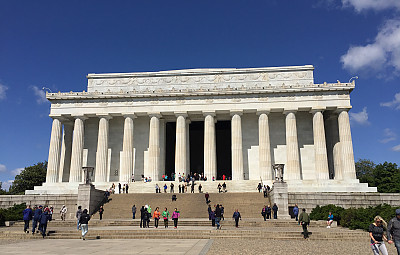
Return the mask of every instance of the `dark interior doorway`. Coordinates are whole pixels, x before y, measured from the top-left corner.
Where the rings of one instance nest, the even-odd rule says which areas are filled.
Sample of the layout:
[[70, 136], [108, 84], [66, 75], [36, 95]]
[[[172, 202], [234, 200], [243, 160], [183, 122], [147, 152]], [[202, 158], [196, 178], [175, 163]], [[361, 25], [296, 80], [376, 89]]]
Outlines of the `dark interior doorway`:
[[232, 173], [231, 166], [232, 168], [231, 159], [231, 121], [218, 121], [215, 126], [216, 130], [216, 139], [217, 161], [217, 179], [222, 179], [222, 176], [231, 177]]
[[175, 155], [176, 135], [176, 122], [167, 122], [166, 125], [166, 144], [165, 165], [165, 174], [169, 176], [170, 177], [175, 170]]
[[204, 171], [204, 122], [202, 121], [194, 121], [189, 124], [189, 128], [190, 160], [190, 171], [193, 175], [195, 173], [203, 175]]

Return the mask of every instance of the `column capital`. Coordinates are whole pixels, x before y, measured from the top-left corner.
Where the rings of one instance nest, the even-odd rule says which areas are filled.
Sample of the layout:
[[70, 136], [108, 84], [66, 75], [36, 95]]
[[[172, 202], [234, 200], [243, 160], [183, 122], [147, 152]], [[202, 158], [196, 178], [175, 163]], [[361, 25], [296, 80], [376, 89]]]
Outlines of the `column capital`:
[[184, 112], [174, 112], [175, 116], [177, 117], [181, 116], [185, 118], [189, 117], [188, 116], [187, 112], [183, 111]]
[[112, 119], [112, 116], [108, 114], [97, 114], [95, 115], [99, 118], [104, 118], [108, 120]]
[[287, 108], [289, 109], [284, 109], [283, 114], [288, 115], [289, 113], [293, 113], [296, 114], [298, 110], [298, 108]]
[[134, 113], [122, 113], [122, 116], [125, 118], [129, 117], [133, 119], [137, 118], [137, 115]]
[[310, 113], [314, 114], [318, 112], [324, 112], [326, 109], [326, 107], [313, 107], [310, 111]]
[[75, 119], [79, 119], [84, 120], [88, 119], [88, 116], [84, 115], [73, 115], [71, 116]]
[[203, 115], [203, 116], [207, 117], [206, 116], [210, 115], [214, 117], [216, 116], [216, 112], [214, 111], [202, 111]]
[[243, 110], [231, 110], [230, 112], [230, 116], [238, 115], [241, 116], [243, 115]]
[[59, 114], [50, 114], [49, 117], [51, 117], [54, 121], [54, 119], [58, 119], [59, 121], [63, 121], [68, 120], [66, 116]]
[[271, 111], [271, 109], [257, 109], [256, 115], [257, 114], [259, 117], [261, 114], [265, 114], [268, 115]]
[[337, 113], [344, 112], [342, 111], [347, 111], [347, 112], [353, 107], [351, 106], [345, 106], [343, 107], [336, 107], [338, 108], [334, 111]]
[[151, 119], [153, 117], [159, 118], [158, 119], [162, 117], [161, 113], [159, 112], [149, 112], [147, 113]]

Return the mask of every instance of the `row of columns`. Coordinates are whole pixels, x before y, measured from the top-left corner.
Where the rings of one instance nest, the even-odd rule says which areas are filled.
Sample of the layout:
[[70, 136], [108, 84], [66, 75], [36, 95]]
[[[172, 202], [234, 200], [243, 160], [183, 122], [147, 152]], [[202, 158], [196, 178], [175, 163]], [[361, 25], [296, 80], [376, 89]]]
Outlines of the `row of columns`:
[[[55, 117], [53, 121], [49, 151], [48, 168], [46, 182], [53, 183], [63, 180], [63, 173], [59, 173], [60, 167], [68, 163], [65, 157], [68, 153], [68, 137], [72, 132], [72, 128], [64, 124], [64, 135], [62, 139], [62, 119]], [[351, 137], [348, 108], [337, 109], [338, 115], [338, 121], [340, 148], [340, 167], [335, 168], [335, 179], [355, 179], [355, 170], [353, 148]], [[286, 153], [287, 159], [284, 179], [289, 180], [301, 180], [300, 162], [296, 118], [296, 110], [285, 110], [286, 140]], [[313, 132], [315, 156], [315, 167], [316, 179], [323, 180], [329, 179], [329, 172], [323, 113], [323, 109], [313, 109]], [[269, 123], [269, 111], [258, 111], [259, 149], [259, 171], [252, 176], [259, 176], [263, 180], [271, 180], [273, 176], [271, 165], [271, 157]], [[204, 131], [204, 174], [209, 180], [217, 174], [215, 112], [205, 112]], [[99, 127], [96, 158], [95, 179], [96, 183], [108, 182], [109, 174], [107, 170], [108, 162], [108, 151], [109, 121], [112, 117], [108, 115], [99, 115]], [[241, 111], [231, 112], [231, 142], [232, 164], [232, 180], [244, 180], [243, 161]], [[69, 182], [82, 182], [82, 169], [84, 134], [84, 116], [77, 116], [74, 121], [70, 167]], [[149, 176], [156, 180], [160, 175], [160, 114], [150, 114], [148, 158], [148, 164], [143, 175]], [[188, 144], [187, 113], [176, 113], [176, 132], [175, 173], [187, 174], [188, 168], [187, 160], [188, 156]], [[127, 182], [133, 172], [134, 159], [133, 144], [134, 114], [126, 114], [124, 122], [123, 147], [120, 174], [120, 181]]]

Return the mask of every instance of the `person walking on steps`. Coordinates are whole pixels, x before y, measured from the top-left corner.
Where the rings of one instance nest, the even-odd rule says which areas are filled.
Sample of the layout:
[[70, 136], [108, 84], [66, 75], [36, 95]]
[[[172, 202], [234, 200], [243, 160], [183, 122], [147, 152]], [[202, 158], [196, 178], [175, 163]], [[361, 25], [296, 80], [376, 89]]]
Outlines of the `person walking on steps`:
[[103, 216], [104, 210], [103, 206], [100, 206], [99, 211], [99, 215], [101, 221]]
[[164, 222], [164, 227], [167, 228], [168, 228], [168, 220], [170, 216], [170, 214], [167, 208], [164, 208], [166, 209], [162, 212], [161, 217], [163, 218]]
[[161, 212], [159, 211], [159, 207], [156, 207], [156, 208], [153, 214], [154, 224], [156, 228], [158, 228], [160, 216], [161, 216]]
[[61, 220], [64, 221], [65, 221], [66, 217], [66, 214], [68, 210], [66, 206], [64, 205], [63, 205], [60, 211], [61, 216]]
[[238, 228], [239, 218], [241, 221], [241, 216], [239, 211], [238, 210], [237, 208], [233, 214], [233, 219], [235, 220], [235, 224], [236, 228]]
[[[32, 224], [32, 235], [36, 234], [35, 233], [35, 232], [38, 222], [40, 222], [40, 217], [43, 212], [42, 210], [42, 206], [40, 205], [34, 212], [34, 214]], [[40, 229], [40, 224], [38, 229], [39, 231]]]
[[293, 213], [295, 217], [296, 222], [298, 222], [298, 219], [299, 209], [297, 204], [296, 203], [293, 209]]
[[82, 212], [81, 206], [78, 206], [77, 213], [76, 211], [77, 225], [77, 229], [79, 232], [80, 228], [80, 223], [79, 223]]
[[308, 214], [307, 215], [306, 210], [307, 209], [303, 208], [299, 218], [299, 222], [301, 225], [303, 230], [302, 235], [303, 233], [304, 239], [310, 238], [309, 237], [310, 232], [309, 234], [307, 227], [308, 226], [310, 222], [310, 218]]
[[265, 206], [262, 208], [261, 215], [263, 216], [264, 220], [265, 222], [266, 220], [267, 213], [266, 209], [267, 211], [267, 206]]
[[278, 211], [278, 207], [275, 202], [272, 208], [273, 214], [274, 219], [277, 219]]
[[31, 208], [29, 204], [26, 208], [27, 209], [24, 209], [23, 213], [24, 227], [24, 231], [25, 233], [29, 233], [29, 224], [30, 220], [32, 220], [33, 213]]
[[176, 209], [178, 208], [175, 208], [171, 218], [173, 219], [174, 223], [174, 228], [176, 229], [178, 224], [178, 220], [180, 216], [180, 212]]
[[81, 216], [80, 221], [82, 232], [82, 239], [85, 240], [85, 237], [88, 231], [88, 223], [90, 219], [90, 215], [88, 215], [88, 210], [86, 209], [84, 209]]
[[50, 218], [50, 216], [47, 210], [46, 210], [40, 215], [39, 222], [39, 228], [42, 234], [42, 236], [44, 239], [46, 235], [47, 225], [47, 224]]
[[384, 240], [388, 241], [385, 235], [385, 230], [387, 226], [387, 224], [383, 219], [382, 217], [378, 216], [377, 215], [374, 219], [374, 223], [370, 224], [369, 229], [369, 235], [371, 239], [371, 247], [374, 255], [378, 255], [381, 253], [380, 252], [384, 255], [388, 254], [384, 241]]
[[267, 217], [267, 219], [272, 219], [271, 216], [272, 209], [271, 208], [269, 204], [266, 209]]
[[132, 218], [135, 219], [135, 217], [137, 209], [135, 205], [135, 203], [132, 207], [132, 216], [133, 214]]
[[140, 228], [144, 227], [143, 228], [147, 227], [146, 226], [145, 217], [145, 215], [147, 211], [143, 205], [140, 210], [141, 219], [140, 222]]
[[217, 187], [218, 188], [218, 192], [221, 193], [222, 184], [221, 186], [220, 182]]
[[389, 224], [387, 230], [387, 235], [388, 243], [391, 244], [395, 243], [395, 247], [396, 247], [398, 255], [400, 255], [400, 208], [395, 210], [396, 216], [389, 221]]
[[215, 221], [217, 226], [217, 230], [222, 229], [222, 227], [220, 223], [221, 219], [221, 209], [219, 204], [218, 203], [215, 209], [215, 215], [216, 219]]

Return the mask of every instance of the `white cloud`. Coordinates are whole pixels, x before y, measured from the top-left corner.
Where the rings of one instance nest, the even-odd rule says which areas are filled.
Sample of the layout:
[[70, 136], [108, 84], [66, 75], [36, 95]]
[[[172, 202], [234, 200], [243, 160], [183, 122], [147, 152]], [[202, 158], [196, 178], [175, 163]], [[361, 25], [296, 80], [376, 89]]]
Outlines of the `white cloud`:
[[382, 70], [386, 68], [393, 69], [395, 73], [400, 71], [400, 19], [393, 19], [385, 22], [385, 23], [380, 29], [373, 43], [362, 46], [351, 46], [347, 52], [347, 53], [340, 57], [344, 68], [352, 72], [363, 70], [368, 71], [375, 71]]
[[9, 88], [5, 86], [6, 85], [0, 84], [0, 100], [2, 100], [6, 98], [6, 90]]
[[394, 108], [397, 110], [400, 110], [400, 93], [396, 93], [394, 97], [394, 100], [387, 102], [381, 103], [380, 105], [382, 106]]
[[7, 190], [8, 191], [14, 180], [7, 180], [9, 181], [2, 182], [2, 188], [3, 190]]
[[22, 170], [24, 170], [24, 168], [17, 168], [13, 170], [10, 172], [14, 175], [17, 175], [21, 173]]
[[392, 147], [392, 151], [400, 152], [400, 143], [399, 145]]
[[37, 86], [33, 86], [31, 87], [36, 97], [36, 101], [39, 105], [40, 104], [48, 102], [48, 100], [46, 98], [46, 92], [45, 94], [44, 90], [39, 89]]
[[361, 12], [367, 10], [371, 10], [378, 11], [386, 9], [393, 8], [400, 9], [400, 1], [398, 0], [342, 0], [343, 7], [353, 7], [357, 12]]
[[384, 138], [381, 140], [379, 141], [382, 143], [387, 143], [391, 141], [393, 141], [397, 139], [397, 134], [389, 128], [385, 128], [384, 131]]
[[0, 165], [0, 172], [5, 172], [7, 169], [5, 165], [1, 164]]
[[350, 120], [355, 123], [357, 124], [364, 125], [368, 125], [371, 123], [368, 120], [368, 118], [367, 107], [364, 107], [362, 111], [357, 113], [355, 112], [350, 112]]

